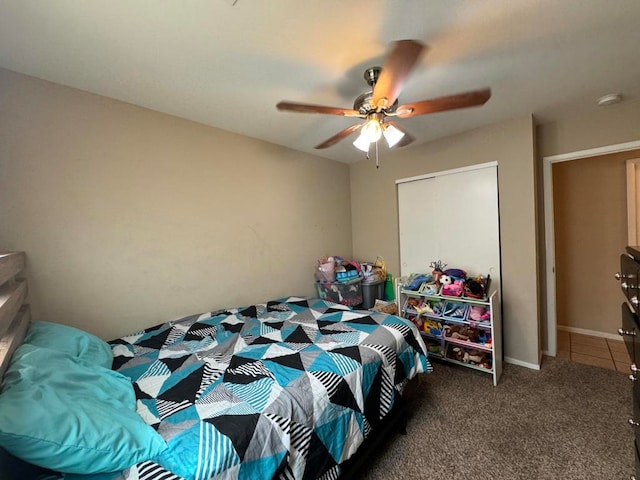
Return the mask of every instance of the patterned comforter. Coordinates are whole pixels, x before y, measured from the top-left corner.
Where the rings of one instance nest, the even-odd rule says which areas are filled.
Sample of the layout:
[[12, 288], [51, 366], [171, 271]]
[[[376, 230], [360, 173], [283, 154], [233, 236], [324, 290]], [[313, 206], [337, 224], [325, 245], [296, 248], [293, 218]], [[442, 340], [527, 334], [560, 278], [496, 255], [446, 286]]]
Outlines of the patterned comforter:
[[363, 310], [352, 310], [344, 306], [320, 300], [293, 297], [248, 307], [201, 314], [162, 324], [112, 342], [115, 369], [131, 378], [136, 393], [138, 413], [164, 437], [170, 447], [159, 458], [134, 466], [119, 477], [129, 479], [174, 478], [197, 479], [334, 479], [340, 475], [340, 464], [349, 459], [372, 430], [390, 410], [407, 381], [419, 373], [430, 370], [425, 346], [415, 326], [399, 317]]

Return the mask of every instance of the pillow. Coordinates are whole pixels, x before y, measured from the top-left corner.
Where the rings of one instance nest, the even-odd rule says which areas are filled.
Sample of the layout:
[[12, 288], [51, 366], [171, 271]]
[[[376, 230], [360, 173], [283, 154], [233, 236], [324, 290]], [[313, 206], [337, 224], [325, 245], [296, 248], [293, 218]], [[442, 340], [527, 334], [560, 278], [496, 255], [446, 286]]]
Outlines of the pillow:
[[98, 337], [79, 329], [61, 324], [40, 321], [31, 324], [24, 340], [25, 343], [66, 353], [77, 359], [92, 365], [96, 365], [111, 369], [113, 358], [112, 352], [109, 345]]
[[166, 449], [166, 441], [135, 412], [135, 397], [130, 379], [107, 368], [85, 365], [60, 352], [23, 343], [16, 351], [5, 376], [4, 389], [0, 395], [0, 445], [13, 455], [35, 465], [63, 472], [89, 474], [119, 471], [157, 456]]

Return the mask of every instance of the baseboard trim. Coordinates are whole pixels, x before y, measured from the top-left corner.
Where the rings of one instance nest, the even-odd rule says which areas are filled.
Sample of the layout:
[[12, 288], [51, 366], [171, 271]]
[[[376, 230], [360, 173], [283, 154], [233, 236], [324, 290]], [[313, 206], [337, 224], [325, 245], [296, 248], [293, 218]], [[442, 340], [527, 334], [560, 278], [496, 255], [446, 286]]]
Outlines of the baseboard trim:
[[505, 364], [506, 363], [512, 364], [535, 370], [540, 370], [540, 364], [537, 364], [526, 362], [509, 357], [504, 357]]
[[608, 333], [572, 327], [558, 325], [556, 330], [567, 331], [573, 333], [581, 334], [591, 336], [621, 341], [622, 339], [620, 335], [616, 333]]

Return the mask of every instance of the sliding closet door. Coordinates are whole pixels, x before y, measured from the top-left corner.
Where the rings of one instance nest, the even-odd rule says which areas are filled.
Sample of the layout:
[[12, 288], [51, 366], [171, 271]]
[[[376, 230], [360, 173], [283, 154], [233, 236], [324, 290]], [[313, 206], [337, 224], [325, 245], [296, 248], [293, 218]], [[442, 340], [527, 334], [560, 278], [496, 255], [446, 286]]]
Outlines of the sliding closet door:
[[436, 178], [432, 177], [398, 184], [398, 202], [401, 275], [405, 276], [414, 273], [424, 273], [431, 270], [427, 267], [431, 261], [438, 258], [433, 254], [439, 251], [439, 244], [438, 235], [433, 234], [440, 229], [435, 218], [437, 211], [436, 205], [437, 201], [430, 192], [435, 192]]
[[490, 274], [499, 286], [500, 268], [500, 255], [497, 166], [491, 165], [437, 173], [432, 176], [397, 181], [398, 196], [401, 275], [424, 272], [430, 272], [429, 263], [434, 260], [442, 260], [451, 268], [462, 268], [473, 274]]

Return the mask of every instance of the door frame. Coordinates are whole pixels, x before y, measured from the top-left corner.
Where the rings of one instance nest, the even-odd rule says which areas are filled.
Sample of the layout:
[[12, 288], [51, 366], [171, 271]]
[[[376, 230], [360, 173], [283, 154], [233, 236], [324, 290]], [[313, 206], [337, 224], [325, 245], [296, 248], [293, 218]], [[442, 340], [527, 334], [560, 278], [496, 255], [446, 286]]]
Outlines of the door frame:
[[640, 140], [617, 144], [543, 157], [543, 184], [544, 206], [545, 238], [545, 262], [546, 290], [547, 344], [547, 349], [544, 354], [555, 357], [557, 353], [557, 331], [556, 298], [555, 253], [554, 210], [552, 165], [556, 163], [582, 159], [602, 155], [640, 149]]
[[640, 183], [637, 181], [640, 168], [640, 158], [636, 159], [630, 159], [626, 161], [626, 176], [627, 198], [627, 223], [628, 227], [627, 236], [627, 245], [640, 245], [640, 241], [638, 238], [640, 223], [638, 220], [638, 208], [637, 208]]

